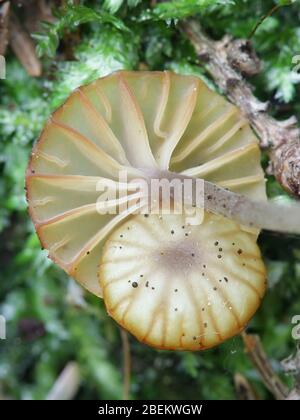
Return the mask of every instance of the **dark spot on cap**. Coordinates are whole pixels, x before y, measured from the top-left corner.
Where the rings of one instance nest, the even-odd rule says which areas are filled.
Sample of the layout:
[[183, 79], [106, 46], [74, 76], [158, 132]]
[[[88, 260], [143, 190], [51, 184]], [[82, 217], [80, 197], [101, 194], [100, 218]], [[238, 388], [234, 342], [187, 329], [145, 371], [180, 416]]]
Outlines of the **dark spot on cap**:
[[232, 245], [235, 246], [235, 243], [233, 241]]
[[185, 229], [185, 226], [182, 226], [182, 229]]
[[205, 310], [204, 306], [202, 309], [203, 313]]
[[206, 273], [202, 272], [202, 276], [205, 276], [205, 274]]
[[123, 238], [123, 235], [121, 233], [120, 238]]
[[88, 251], [87, 254], [88, 256], [90, 253], [90, 251]]
[[137, 282], [133, 282], [132, 285], [133, 288], [137, 288], [138, 287], [138, 283]]
[[119, 246], [119, 249], [122, 249], [122, 246]]
[[208, 326], [208, 325], [205, 321], [204, 326], [206, 329]]
[[147, 287], [149, 287], [149, 281], [147, 281], [145, 285]]
[[185, 236], [188, 236], [188, 233], [185, 233]]
[[229, 283], [228, 282], [228, 278], [226, 277], [224, 277], [225, 282]]
[[178, 289], [174, 289], [174, 292], [178, 292]]
[[219, 248], [219, 251], [222, 252], [222, 248]]
[[171, 234], [174, 234], [175, 233], [174, 230], [171, 230]]
[[194, 336], [193, 338], [194, 342], [196, 340], [196, 336]]
[[143, 275], [143, 274], [141, 274], [140, 276], [142, 279]]
[[207, 265], [203, 264], [203, 268], [206, 268], [206, 266]]
[[207, 199], [210, 200], [212, 199], [212, 195], [207, 195]]
[[176, 311], [178, 311], [178, 308], [173, 309]]
[[222, 255], [218, 255], [217, 258], [220, 259], [222, 258]]
[[155, 290], [155, 287], [152, 287], [152, 290]]
[[216, 246], [218, 246], [219, 242], [217, 241], [213, 244]]
[[240, 255], [244, 252], [242, 251], [244, 250], [240, 249], [236, 252]]
[[213, 290], [216, 291], [217, 291], [217, 287], [214, 287]]
[[145, 214], [144, 217], [147, 218], [149, 217], [149, 214]]
[[196, 255], [193, 253], [190, 255], [193, 257]]

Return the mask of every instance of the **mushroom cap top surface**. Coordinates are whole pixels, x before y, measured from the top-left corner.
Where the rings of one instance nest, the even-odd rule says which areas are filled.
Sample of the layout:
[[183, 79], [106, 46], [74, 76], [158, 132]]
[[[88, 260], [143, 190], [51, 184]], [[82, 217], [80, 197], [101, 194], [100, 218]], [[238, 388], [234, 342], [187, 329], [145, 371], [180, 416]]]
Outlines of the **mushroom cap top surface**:
[[[256, 200], [266, 200], [264, 173], [260, 164], [260, 151], [257, 138], [240, 111], [221, 96], [208, 88], [204, 82], [194, 76], [184, 76], [169, 72], [139, 72], [119, 71], [75, 90], [67, 100], [50, 118], [33, 150], [26, 176], [27, 196], [30, 214], [43, 247], [49, 251], [49, 257], [88, 290], [100, 297], [104, 296], [108, 311], [115, 319], [139, 338], [157, 347], [191, 349], [210, 347], [217, 343], [202, 340], [178, 341], [179, 327], [176, 334], [167, 342], [161, 342], [158, 333], [151, 341], [144, 337], [131, 319], [137, 314], [128, 310], [128, 323], [121, 319], [123, 314], [114, 315], [112, 307], [115, 298], [121, 294], [121, 289], [108, 286], [115, 272], [126, 270], [127, 262], [123, 267], [121, 255], [113, 254], [112, 272], [107, 262], [112, 256], [111, 244], [122, 240], [117, 237], [125, 226], [141, 222], [146, 239], [148, 230], [162, 222], [157, 215], [150, 214], [148, 218], [136, 213], [143, 207], [145, 197], [137, 190], [128, 190], [128, 183], [135, 183], [166, 171], [206, 180]], [[225, 241], [229, 253], [227, 263], [243, 281], [253, 282], [253, 287], [259, 287], [255, 300], [250, 286], [239, 286], [243, 302], [249, 301], [248, 307], [233, 328], [231, 321], [220, 329], [221, 341], [243, 328], [258, 306], [265, 289], [265, 275], [256, 243], [257, 231], [251, 231], [231, 220], [204, 212], [202, 224], [191, 228], [199, 244], [189, 242], [190, 254], [210, 253], [210, 246], [203, 237], [214, 240], [216, 231], [231, 230], [239, 239], [258, 263], [259, 271], [251, 281], [249, 273], [243, 278], [242, 257], [238, 259], [229, 245], [234, 240]], [[197, 288], [196, 272], [200, 259], [195, 263], [179, 251], [178, 257], [182, 267], [190, 260], [193, 267], [189, 281]], [[183, 225], [182, 215], [167, 215], [162, 219], [165, 232], [174, 225]], [[176, 254], [182, 241], [174, 242], [175, 234], [171, 239], [162, 233], [161, 245]], [[211, 265], [210, 278], [218, 282], [224, 262], [220, 261]], [[144, 245], [133, 233], [131, 245], [116, 245], [134, 254], [135, 244]], [[130, 288], [130, 300], [144, 299], [140, 286]], [[179, 310], [179, 306], [171, 321], [178, 322]], [[187, 326], [194, 315], [192, 309], [187, 316]], [[161, 271], [157, 276], [157, 281], [163, 282], [164, 275]], [[175, 277], [184, 276], [184, 269], [179, 269]], [[151, 244], [163, 252], [155, 241]], [[232, 292], [237, 289], [233, 286], [227, 286]], [[116, 206], [123, 209], [114, 213]], [[151, 252], [150, 265], [154, 264]], [[119, 174], [126, 174], [124, 181]], [[184, 301], [188, 308], [188, 298]]]

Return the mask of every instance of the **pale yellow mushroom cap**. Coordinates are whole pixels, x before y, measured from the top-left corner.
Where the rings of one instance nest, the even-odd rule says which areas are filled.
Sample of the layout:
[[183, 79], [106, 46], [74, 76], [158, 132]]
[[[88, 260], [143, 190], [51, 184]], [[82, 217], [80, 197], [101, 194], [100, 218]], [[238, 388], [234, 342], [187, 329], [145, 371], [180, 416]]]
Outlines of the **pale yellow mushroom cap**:
[[[238, 333], [247, 323], [259, 306], [265, 291], [265, 270], [256, 241], [258, 232], [244, 228], [234, 221], [204, 211], [203, 223], [189, 227], [185, 215], [154, 215], [132, 214], [143, 207], [141, 193], [127, 190], [127, 184], [120, 182], [119, 173], [125, 171], [129, 182], [162, 171], [170, 171], [206, 180], [256, 200], [266, 200], [264, 176], [260, 163], [260, 152], [257, 139], [239, 110], [195, 77], [177, 75], [170, 72], [125, 72], [121, 71], [105, 77], [75, 91], [61, 108], [52, 115], [33, 151], [26, 178], [29, 210], [43, 247], [49, 250], [49, 256], [69, 274], [91, 292], [104, 299], [109, 314], [125, 328], [147, 344], [160, 348], [197, 350], [211, 347]], [[99, 196], [101, 205], [112, 209], [117, 205], [128, 203], [127, 208], [117, 213], [99, 214]], [[106, 199], [104, 192], [118, 191], [118, 197]]]

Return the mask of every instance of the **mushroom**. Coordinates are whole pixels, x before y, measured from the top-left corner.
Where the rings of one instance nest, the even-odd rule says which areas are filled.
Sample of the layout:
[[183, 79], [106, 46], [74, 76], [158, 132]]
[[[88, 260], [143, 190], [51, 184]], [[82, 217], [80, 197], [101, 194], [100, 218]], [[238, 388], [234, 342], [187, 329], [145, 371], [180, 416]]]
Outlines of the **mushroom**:
[[[49, 257], [88, 290], [104, 300], [109, 315], [141, 341], [160, 349], [200, 350], [212, 347], [237, 334], [245, 327], [260, 305], [266, 289], [266, 271], [256, 241], [261, 225], [270, 223], [263, 209], [267, 207], [264, 174], [260, 164], [260, 152], [258, 140], [239, 110], [195, 77], [178, 75], [171, 72], [133, 72], [119, 71], [76, 90], [61, 108], [51, 116], [33, 150], [26, 177], [27, 195], [30, 214], [43, 247], [49, 251]], [[149, 211], [149, 194], [145, 189], [153, 179], [203, 180], [204, 193], [202, 206], [192, 200], [183, 206], [183, 212], [164, 212], [167, 200], [174, 211], [177, 206], [173, 189], [168, 198], [158, 197], [159, 212]], [[187, 213], [201, 222], [192, 224]]]

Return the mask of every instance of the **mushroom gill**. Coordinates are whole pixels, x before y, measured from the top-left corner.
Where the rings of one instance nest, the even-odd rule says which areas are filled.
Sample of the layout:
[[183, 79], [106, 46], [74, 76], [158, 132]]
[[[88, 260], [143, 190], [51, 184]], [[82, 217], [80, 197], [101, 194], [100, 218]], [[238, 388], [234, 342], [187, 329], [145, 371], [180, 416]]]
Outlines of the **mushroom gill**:
[[[177, 75], [170, 72], [130, 72], [120, 71], [77, 89], [60, 109], [52, 115], [33, 150], [26, 177], [27, 195], [30, 214], [43, 247], [48, 249], [50, 257], [89, 291], [103, 298], [109, 314], [121, 325], [147, 344], [160, 348], [197, 350], [211, 347], [238, 333], [247, 323], [259, 306], [266, 287], [266, 274], [256, 241], [259, 230], [238, 215], [232, 203], [228, 209], [222, 200], [227, 197], [251, 199], [260, 203], [266, 200], [264, 175], [260, 163], [260, 152], [257, 139], [245, 119], [237, 108], [212, 91], [199, 78]], [[149, 198], [141, 186], [157, 177], [162, 178], [165, 174], [170, 179], [181, 178], [204, 179], [204, 186], [217, 186], [214, 191], [215, 197], [206, 196], [204, 202], [205, 211], [186, 204], [181, 214], [144, 214]], [[201, 223], [191, 225], [184, 213], [191, 209], [199, 215]], [[125, 181], [119, 174], [126, 174]]]

